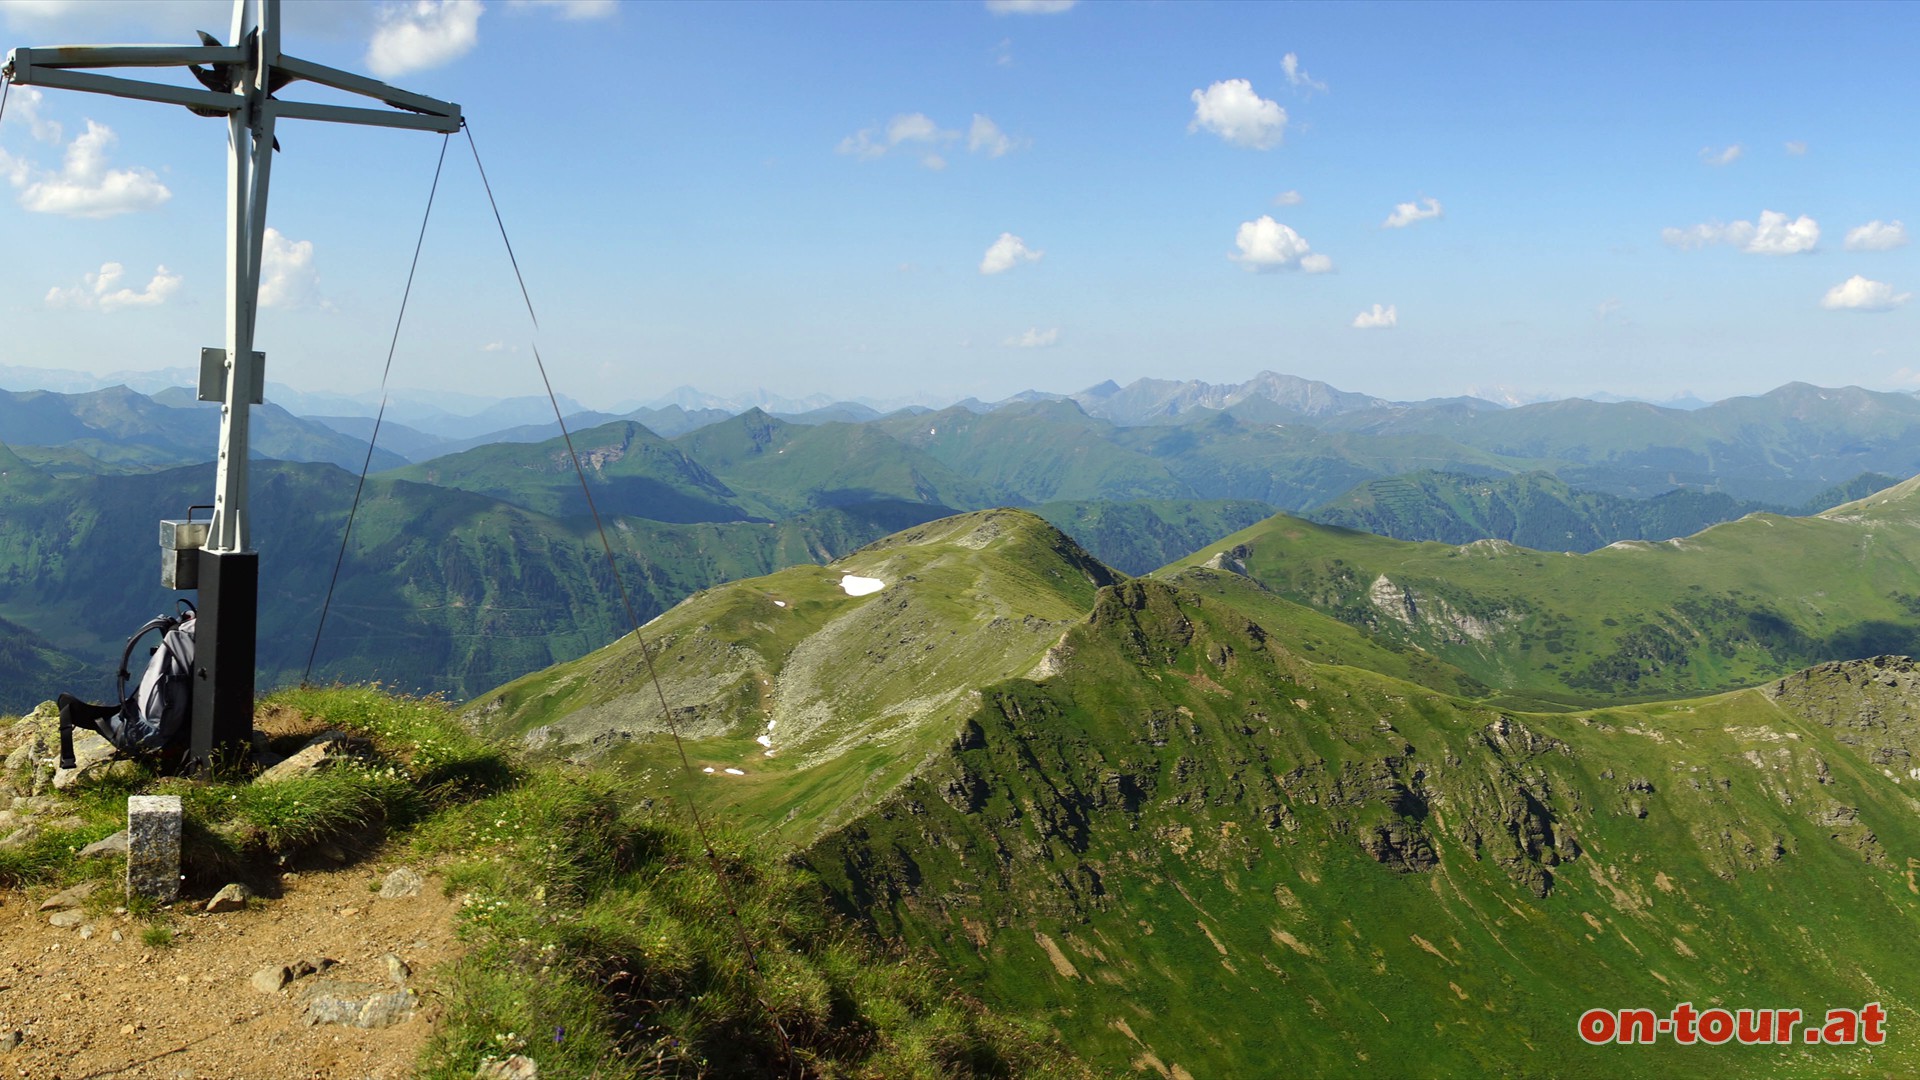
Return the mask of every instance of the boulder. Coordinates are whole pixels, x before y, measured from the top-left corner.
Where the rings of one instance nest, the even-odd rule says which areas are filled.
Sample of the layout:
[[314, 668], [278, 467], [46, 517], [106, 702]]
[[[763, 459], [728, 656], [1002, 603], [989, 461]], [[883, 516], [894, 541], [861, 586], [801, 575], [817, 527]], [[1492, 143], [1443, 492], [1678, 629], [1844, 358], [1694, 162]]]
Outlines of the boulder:
[[381, 899], [402, 899], [418, 896], [424, 887], [424, 879], [417, 873], [408, 867], [400, 867], [390, 872], [384, 880], [378, 894]]
[[128, 832], [123, 829], [117, 833], [88, 845], [78, 853], [81, 858], [100, 858], [116, 856], [125, 857], [128, 852]]
[[42, 902], [39, 907], [40, 912], [51, 912], [79, 908], [90, 895], [105, 883], [100, 881], [89, 881], [71, 887], [54, 894]]
[[221, 888], [205, 905], [204, 912], [211, 914], [225, 913], [244, 910], [249, 902], [255, 895], [249, 887], [240, 883], [230, 883]]
[[294, 977], [292, 972], [286, 965], [272, 965], [258, 970], [250, 978], [250, 985], [257, 991], [268, 994], [276, 994], [292, 982]]
[[300, 997], [305, 1022], [310, 1026], [328, 1023], [364, 1028], [380, 1028], [401, 1022], [411, 1017], [419, 1002], [413, 991], [380, 984], [321, 979], [310, 984]]
[[314, 737], [300, 750], [262, 772], [256, 779], [255, 783], [276, 783], [313, 775], [342, 761], [364, 756], [370, 749], [370, 744], [365, 740], [337, 730], [330, 730]]

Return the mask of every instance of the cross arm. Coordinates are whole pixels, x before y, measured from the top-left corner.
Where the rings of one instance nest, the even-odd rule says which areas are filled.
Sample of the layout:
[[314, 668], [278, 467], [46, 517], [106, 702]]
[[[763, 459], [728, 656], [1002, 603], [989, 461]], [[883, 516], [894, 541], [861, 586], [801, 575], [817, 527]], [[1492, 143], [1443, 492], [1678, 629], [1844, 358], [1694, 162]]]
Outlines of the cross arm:
[[227, 46], [117, 45], [113, 46], [52, 46], [14, 49], [9, 55], [8, 66], [21, 68], [116, 67], [158, 67], [203, 64], [240, 64], [246, 61], [245, 51], [241, 47]]
[[277, 118], [319, 120], [363, 125], [440, 132], [446, 134], [457, 132], [462, 127], [462, 120], [457, 111], [451, 116], [420, 115], [412, 113], [304, 102], [290, 102], [272, 101], [267, 106]]
[[430, 129], [451, 132], [459, 129], [461, 113], [459, 105], [392, 87], [376, 80], [284, 54], [274, 65], [278, 70], [316, 84], [376, 99], [391, 107], [449, 121], [451, 126], [437, 126]]
[[18, 49], [10, 53], [5, 68], [0, 71], [8, 80], [24, 85], [34, 85], [77, 90], [179, 105], [222, 113], [233, 113], [244, 106], [244, 100], [232, 94], [216, 93], [203, 89], [155, 83], [37, 65], [30, 49]]

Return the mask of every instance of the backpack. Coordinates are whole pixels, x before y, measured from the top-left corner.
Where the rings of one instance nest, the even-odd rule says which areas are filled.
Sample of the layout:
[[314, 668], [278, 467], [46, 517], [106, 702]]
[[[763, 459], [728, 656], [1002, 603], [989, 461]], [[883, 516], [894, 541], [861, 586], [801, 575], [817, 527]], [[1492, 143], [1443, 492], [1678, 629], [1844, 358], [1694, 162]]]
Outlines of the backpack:
[[[127, 641], [118, 672], [117, 687], [118, 705], [93, 705], [63, 693], [59, 698], [62, 769], [75, 767], [70, 733], [78, 725], [98, 731], [118, 750], [130, 754], [160, 754], [177, 747], [190, 730], [195, 650], [196, 615], [190, 602], [181, 599], [184, 615], [160, 615], [142, 625]], [[151, 649], [149, 660], [135, 690], [129, 695], [130, 663], [137, 645], [148, 633], [158, 631], [160, 643]]]

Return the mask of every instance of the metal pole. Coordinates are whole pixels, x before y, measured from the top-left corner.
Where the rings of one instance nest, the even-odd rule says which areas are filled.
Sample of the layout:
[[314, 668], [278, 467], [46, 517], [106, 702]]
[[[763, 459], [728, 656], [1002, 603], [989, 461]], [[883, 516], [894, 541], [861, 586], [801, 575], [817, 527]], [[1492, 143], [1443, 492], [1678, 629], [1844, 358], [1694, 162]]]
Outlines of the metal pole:
[[261, 0], [257, 23], [248, 18], [249, 0], [236, 0], [233, 42], [246, 47], [249, 33], [258, 32], [233, 91], [247, 99], [244, 107], [229, 116], [229, 174], [227, 220], [227, 313], [224, 395], [213, 514], [207, 546], [200, 554], [200, 617], [189, 760], [205, 764], [219, 748], [245, 744], [251, 740], [257, 652], [258, 554], [251, 547], [248, 494], [250, 404], [262, 393], [257, 381], [263, 374], [253, 361], [260, 269], [272, 158], [274, 117], [265, 93], [277, 50], [278, 0]]

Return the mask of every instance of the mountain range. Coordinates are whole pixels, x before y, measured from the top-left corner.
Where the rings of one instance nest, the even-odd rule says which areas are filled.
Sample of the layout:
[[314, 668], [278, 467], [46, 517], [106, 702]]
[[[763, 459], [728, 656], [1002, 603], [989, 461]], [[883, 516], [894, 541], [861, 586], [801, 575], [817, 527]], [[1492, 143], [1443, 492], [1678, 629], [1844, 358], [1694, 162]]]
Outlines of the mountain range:
[[[1147, 573], [1283, 510], [1407, 539], [1500, 539], [1550, 550], [1592, 550], [1623, 539], [1668, 539], [1755, 511], [1811, 513], [1883, 482], [1842, 471], [1857, 464], [1901, 476], [1920, 469], [1920, 404], [1908, 396], [1795, 386], [1686, 413], [1636, 404], [1562, 403], [1506, 409], [1462, 401], [1397, 404], [1271, 373], [1235, 386], [1149, 381], [1080, 394], [1131, 425], [1093, 414], [1075, 397], [1034, 393], [994, 407], [907, 411], [858, 422], [815, 415], [784, 419], [758, 409], [716, 419], [671, 407], [651, 414], [672, 436], [629, 416], [574, 430], [574, 441], [624, 564], [639, 577], [636, 603], [644, 619], [715, 583], [834, 557], [895, 530], [960, 511], [1024, 505], [1066, 529], [1093, 554], [1124, 573]], [[596, 538], [565, 444], [534, 423], [456, 453], [434, 452], [457, 443], [388, 422], [381, 439], [407, 433], [414, 465], [376, 450], [364, 537], [349, 545], [341, 593], [360, 593], [316, 656], [316, 670], [339, 677], [382, 677], [408, 688], [466, 694], [583, 652], [619, 632], [613, 609], [596, 597]], [[122, 388], [75, 393], [5, 392], [0, 421], [14, 467], [0, 615], [30, 630], [66, 666], [102, 667], [128, 629], [171, 601], [151, 583], [153, 517], [180, 517], [206, 494], [193, 465], [212, 443], [218, 409], [175, 390], [150, 397]], [[370, 421], [298, 418], [270, 405], [257, 409], [255, 452], [308, 465], [267, 470], [255, 501], [269, 580], [279, 582], [264, 670], [275, 680], [303, 669], [353, 487]], [[1569, 478], [1640, 475], [1692, 453], [1663, 439], [1705, 449], [1714, 469], [1703, 482], [1585, 487]], [[20, 660], [0, 669], [0, 701], [39, 700], [48, 675]], [[1535, 689], [1550, 696], [1583, 693], [1557, 677]], [[448, 582], [489, 581], [478, 593]], [[495, 419], [531, 415], [514, 404]]]
[[[1100, 1069], [1156, 1075], [1905, 1075], [1920, 1069], [1914, 1044], [1589, 1047], [1575, 1022], [1590, 1007], [1885, 1008], [1894, 1033], [1920, 1022], [1919, 868], [1920, 666], [1920, 401], [1796, 385], [1687, 412], [1634, 403], [1389, 402], [1273, 375], [1239, 388], [1165, 382], [874, 416], [832, 404], [789, 419], [756, 407], [671, 434], [619, 415], [574, 431], [592, 513], [567, 445], [539, 430], [442, 454], [380, 461], [362, 496], [313, 674], [451, 693], [474, 729], [575, 766], [614, 769], [636, 805], [699, 810], [806, 870], [853, 926], [936, 957], [992, 1009], [1039, 1023]], [[0, 398], [0, 662], [0, 709], [67, 690], [104, 699], [123, 635], [172, 600], [154, 584], [153, 521], [205, 496], [213, 467], [189, 461], [206, 407], [122, 389]], [[296, 460], [254, 466], [263, 685], [303, 672], [366, 447], [348, 431], [265, 409]], [[632, 634], [622, 586], [646, 625]]]
[[[684, 802], [792, 853], [850, 915], [880, 934], [934, 951], [995, 1008], [1047, 1019], [1075, 1051], [1107, 1069], [1181, 1075], [1363, 1075], [1746, 1076], [1787, 1062], [1811, 1074], [1908, 1072], [1912, 1047], [1748, 1048], [1718, 1056], [1666, 1041], [1625, 1055], [1586, 1046], [1574, 1020], [1597, 1003], [1747, 1007], [1772, 1002], [1865, 1003], [1911, 1016], [1916, 968], [1908, 926], [1920, 909], [1906, 855], [1920, 840], [1904, 785], [1920, 739], [1920, 671], [1906, 658], [1845, 659], [1846, 628], [1893, 615], [1920, 574], [1920, 479], [1806, 520], [1757, 515], [1672, 545], [1629, 545], [1578, 557], [1493, 544], [1405, 544], [1278, 516], [1151, 575], [1128, 580], [1025, 511], [983, 511], [922, 525], [834, 561], [703, 591], [632, 637], [478, 697], [469, 721], [546, 754], [621, 767], [636, 794]], [[1555, 658], [1645, 656], [1605, 645], [1635, 636], [1623, 613], [1673, 642], [1663, 667], [1690, 672], [1683, 698], [1648, 699], [1646, 680], [1586, 688], [1583, 703], [1520, 700], [1556, 677], [1534, 642], [1556, 642]], [[669, 712], [663, 716], [641, 650], [649, 650]]]

